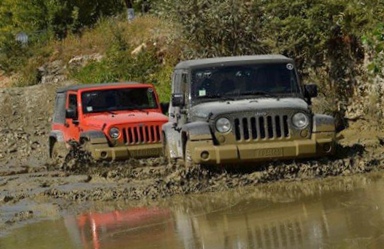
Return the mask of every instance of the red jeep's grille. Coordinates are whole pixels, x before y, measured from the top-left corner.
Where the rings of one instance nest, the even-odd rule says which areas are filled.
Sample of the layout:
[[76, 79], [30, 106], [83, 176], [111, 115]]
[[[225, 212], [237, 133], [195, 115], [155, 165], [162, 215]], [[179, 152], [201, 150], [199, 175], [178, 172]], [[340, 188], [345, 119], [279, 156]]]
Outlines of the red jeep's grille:
[[271, 139], [278, 138], [285, 138], [289, 137], [288, 119], [287, 115], [274, 115], [270, 116], [266, 116], [247, 118], [235, 118], [234, 122], [235, 134], [237, 141], [242, 140]]
[[138, 126], [125, 128], [123, 130], [123, 135], [124, 143], [129, 144], [133, 144], [152, 143], [156, 143], [161, 142], [161, 135], [160, 129], [161, 129], [160, 125], [142, 125]]

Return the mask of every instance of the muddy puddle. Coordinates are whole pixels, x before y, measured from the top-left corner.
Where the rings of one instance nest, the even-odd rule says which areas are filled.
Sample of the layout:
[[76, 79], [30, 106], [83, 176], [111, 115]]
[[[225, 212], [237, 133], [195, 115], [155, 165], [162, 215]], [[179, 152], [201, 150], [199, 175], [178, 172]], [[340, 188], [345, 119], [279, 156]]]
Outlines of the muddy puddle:
[[89, 211], [76, 215], [67, 215], [63, 218], [28, 224], [0, 237], [0, 248], [8, 249], [19, 248], [90, 248], [94, 249], [141, 248], [344, 248], [381, 248], [384, 243], [384, 172], [378, 172], [361, 175], [337, 177], [315, 180], [271, 183], [249, 188], [245, 187], [225, 192], [170, 197], [148, 205], [129, 207], [121, 203], [95, 203]]

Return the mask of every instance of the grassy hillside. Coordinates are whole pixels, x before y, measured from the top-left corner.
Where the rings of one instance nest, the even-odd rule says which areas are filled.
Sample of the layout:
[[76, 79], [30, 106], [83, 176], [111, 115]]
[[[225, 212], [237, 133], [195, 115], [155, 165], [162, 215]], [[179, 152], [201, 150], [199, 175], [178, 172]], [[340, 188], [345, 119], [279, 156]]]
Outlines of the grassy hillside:
[[127, 21], [125, 15], [100, 18], [95, 24], [79, 26], [59, 39], [53, 35], [25, 46], [10, 39], [2, 43], [0, 54], [0, 67], [8, 76], [17, 74], [13, 84], [18, 86], [38, 84], [41, 80], [41, 75], [37, 69], [51, 62], [59, 60], [65, 67], [66, 76], [80, 83], [89, 83], [131, 80], [155, 83], [163, 101], [169, 100], [170, 84], [172, 69], [177, 62], [183, 59], [235, 55], [269, 53], [279, 53], [294, 58], [303, 81], [317, 83], [320, 88], [320, 101], [317, 106], [319, 111], [329, 113], [338, 113], [349, 118], [359, 117], [367, 115], [379, 122], [384, 116], [382, 110], [384, 106], [382, 102], [384, 91], [383, 75], [384, 57], [384, 3], [377, 0], [370, 1], [330, 0], [309, 1], [303, 0], [240, 1], [235, 4], [230, 0], [206, 0], [189, 2], [157, 0], [152, 2], [151, 14], [139, 15], [131, 22]]
[[34, 55], [23, 54], [18, 56], [26, 62], [21, 65], [15, 65], [17, 74], [12, 83], [15, 87], [38, 84], [40, 78], [36, 69], [55, 61], [62, 61], [65, 68], [65, 73], [67, 77], [79, 83], [95, 83], [124, 81], [128, 80], [152, 83], [156, 85], [162, 100], [169, 99], [170, 82], [173, 66], [177, 63], [182, 45], [178, 36], [179, 31], [172, 23], [150, 16], [138, 17], [133, 22], [127, 22], [123, 17], [106, 19], [101, 20], [94, 28], [85, 30], [81, 35], [72, 34], [61, 40], [51, 40], [42, 45], [38, 44], [31, 47], [20, 49], [30, 49]]

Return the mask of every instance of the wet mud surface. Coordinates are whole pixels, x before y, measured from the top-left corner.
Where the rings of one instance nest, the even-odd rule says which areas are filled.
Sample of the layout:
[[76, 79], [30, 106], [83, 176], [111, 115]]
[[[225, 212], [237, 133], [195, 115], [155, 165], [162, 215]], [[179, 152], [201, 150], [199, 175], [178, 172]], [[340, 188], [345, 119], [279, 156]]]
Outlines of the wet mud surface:
[[74, 158], [65, 165], [52, 164], [48, 158], [48, 137], [54, 101], [54, 91], [58, 86], [49, 84], [23, 88], [0, 89], [0, 119], [1, 123], [0, 132], [0, 230], [5, 231], [21, 225], [43, 219], [59, 217], [69, 213], [76, 214], [86, 210], [96, 202], [123, 202], [138, 206], [172, 196], [199, 193], [213, 193], [246, 186], [253, 186], [274, 182], [306, 182], [313, 179], [360, 174], [384, 170], [383, 142], [384, 134], [379, 127], [374, 127], [363, 121], [351, 123], [349, 128], [339, 134], [339, 145], [336, 157], [296, 161], [274, 162], [257, 165], [249, 165], [245, 167], [233, 166], [225, 168], [198, 166], [187, 168], [181, 163], [167, 164], [164, 157], [111, 163], [93, 162], [82, 156]]
[[115, 202], [109, 208], [107, 202], [99, 202], [90, 209], [80, 214], [68, 214], [59, 219], [43, 221], [24, 226], [0, 238], [0, 247], [9, 249], [18, 248], [122, 248], [248, 248], [380, 248], [384, 241], [383, 197], [384, 175], [382, 171], [374, 173], [331, 177], [305, 181], [281, 181], [234, 189], [226, 191], [174, 196], [170, 198], [164, 198], [153, 204], [135, 207]]

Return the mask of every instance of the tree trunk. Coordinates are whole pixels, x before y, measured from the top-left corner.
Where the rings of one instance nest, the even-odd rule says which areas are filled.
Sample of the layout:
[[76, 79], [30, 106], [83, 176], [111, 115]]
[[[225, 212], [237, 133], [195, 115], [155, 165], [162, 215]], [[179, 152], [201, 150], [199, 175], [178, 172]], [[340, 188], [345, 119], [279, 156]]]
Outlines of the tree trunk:
[[132, 21], [134, 19], [135, 15], [134, 16], [133, 1], [135, 0], [124, 0], [125, 3], [127, 8], [127, 19], [128, 21]]
[[127, 9], [132, 8], [133, 8], [133, 0], [124, 0], [124, 1], [126, 5]]

